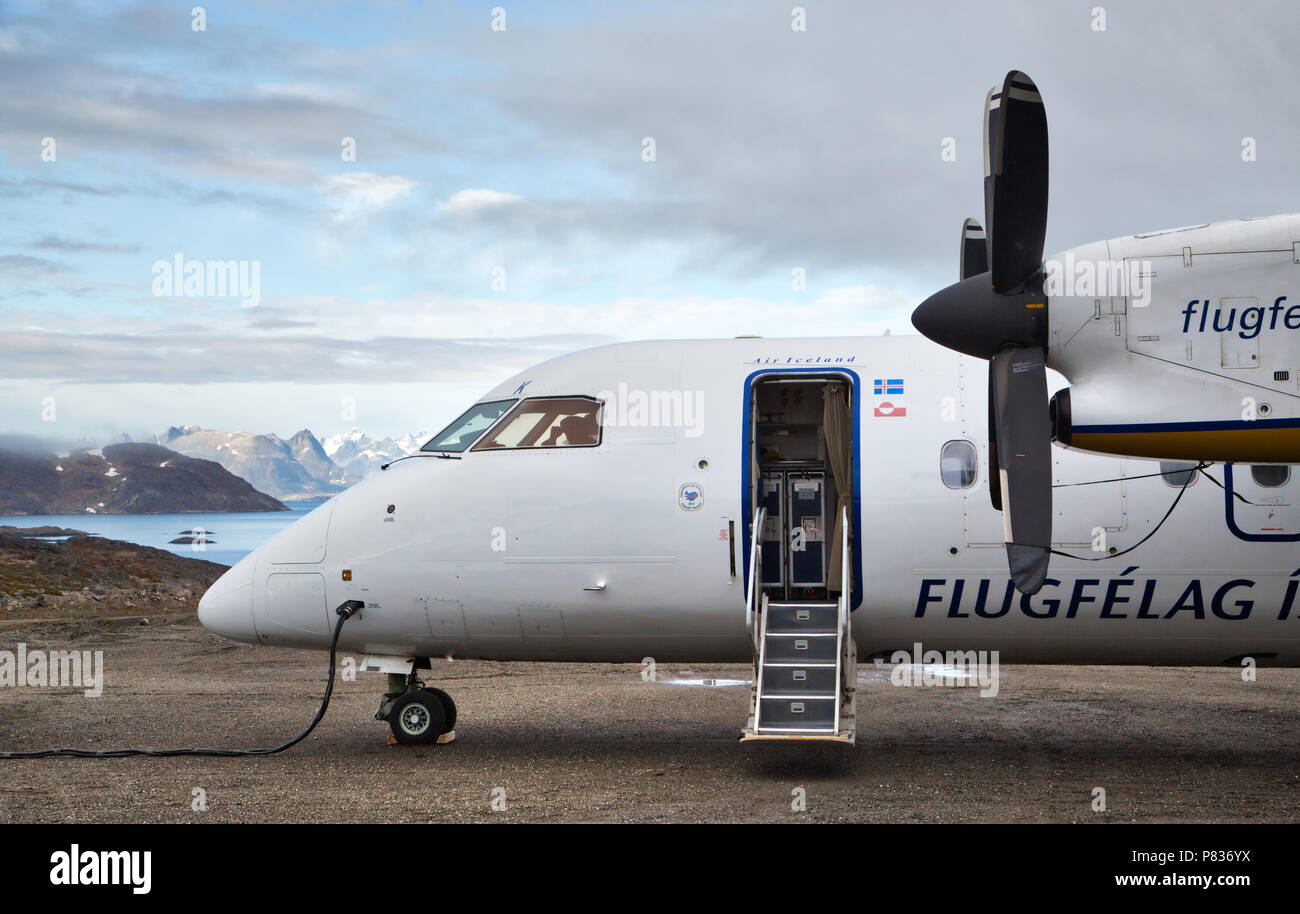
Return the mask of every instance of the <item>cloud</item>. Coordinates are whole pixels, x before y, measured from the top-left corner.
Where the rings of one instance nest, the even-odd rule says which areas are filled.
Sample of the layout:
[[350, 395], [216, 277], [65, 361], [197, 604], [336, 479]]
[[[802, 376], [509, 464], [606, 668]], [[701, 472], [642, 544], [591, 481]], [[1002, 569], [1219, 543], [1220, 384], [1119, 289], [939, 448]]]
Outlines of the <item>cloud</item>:
[[516, 194], [485, 189], [464, 189], [453, 194], [441, 205], [439, 209], [458, 215], [520, 203], [524, 199]]
[[[863, 335], [908, 329], [907, 316], [917, 300], [890, 288], [865, 286], [830, 290], [820, 295], [771, 300], [740, 297], [683, 296], [670, 298], [627, 296], [590, 306], [543, 301], [450, 298], [429, 293], [398, 300], [318, 298], [250, 309], [218, 304], [201, 305], [158, 326], [123, 331], [117, 319], [69, 320], [57, 313], [0, 311], [0, 325], [21, 330], [0, 330], [0, 347], [6, 354], [0, 377], [102, 383], [205, 383], [269, 382], [383, 384], [394, 380], [436, 382], [479, 380], [486, 386], [530, 364], [577, 349], [620, 340], [654, 338], [725, 338], [748, 333], [766, 336]], [[39, 315], [40, 327], [23, 325]], [[311, 313], [311, 320], [289, 317]], [[791, 333], [797, 327], [817, 332]]]
[[84, 183], [51, 180], [37, 177], [28, 177], [22, 180], [0, 179], [0, 198], [22, 199], [35, 197], [45, 200], [51, 199], [56, 192], [67, 197], [73, 195], [97, 197], [101, 198], [119, 196], [129, 193], [130, 188], [121, 184], [103, 185], [97, 186]]
[[36, 257], [27, 255], [0, 255], [0, 271], [10, 278], [16, 278], [30, 280], [49, 280], [63, 277], [65, 268], [61, 265], [45, 258]]
[[444, 152], [447, 145], [403, 120], [383, 116], [386, 106], [376, 82], [363, 76], [382, 69], [382, 49], [306, 41], [278, 28], [249, 22], [211, 21], [207, 33], [191, 33], [187, 18], [164, 6], [137, 5], [124, 9], [66, 8], [56, 5], [25, 10], [20, 26], [0, 31], [0, 81], [9, 88], [0, 98], [0, 150], [20, 164], [40, 164], [32, 145], [45, 135], [57, 139], [59, 161], [92, 161], [116, 172], [126, 157], [148, 160], [155, 170], [193, 179], [197, 172], [224, 179], [309, 186], [320, 180], [321, 163], [336, 159], [342, 135], [365, 137], [368, 152]]
[[[1229, 17], [1207, 2], [1186, 4], [1175, 21], [1155, 6], [1111, 11], [1107, 32], [1092, 32], [1088, 8], [1028, 3], [997, 9], [929, 2], [884, 6], [853, 4], [809, 6], [807, 33], [791, 32], [788, 3], [691, 8], [687, 28], [676, 14], [594, 16], [580, 28], [537, 27], [522, 41], [477, 40], [472, 49], [496, 67], [477, 84], [529, 137], [510, 152], [536, 160], [539, 152], [617, 189], [602, 195], [567, 195], [584, 204], [575, 212], [595, 230], [626, 199], [637, 211], [615, 238], [674, 239], [707, 249], [709, 260], [743, 273], [766, 263], [803, 264], [822, 271], [908, 274], [925, 282], [948, 281], [955, 272], [958, 230], [963, 218], [982, 213], [981, 117], [984, 94], [1013, 65], [1025, 68], [1044, 91], [1052, 133], [1052, 200], [1047, 250], [1170, 225], [1276, 212], [1281, 200], [1300, 198], [1300, 173], [1290, 166], [1300, 138], [1300, 99], [1291, 90], [1294, 62], [1284, 32], [1262, 24], [1295, 19], [1285, 2], [1263, 3]], [[1238, 155], [1242, 136], [1257, 136], [1273, 155], [1245, 166]], [[957, 161], [945, 163], [939, 155], [944, 137], [956, 139]], [[656, 160], [642, 161], [640, 143], [648, 135], [656, 140]], [[1256, 51], [1229, 66], [1243, 44]]]
[[484, 386], [530, 363], [608, 340], [600, 337], [555, 335], [509, 339], [436, 339], [382, 336], [363, 340], [300, 333], [250, 334], [211, 331], [138, 334], [122, 332], [74, 333], [26, 328], [0, 333], [0, 343], [7, 355], [0, 376], [8, 379], [96, 385], [150, 383], [175, 385], [290, 382], [302, 384], [346, 383], [366, 385], [389, 383], [399, 378], [407, 382], [458, 382], [470, 377], [482, 379]]
[[328, 176], [322, 180], [320, 187], [332, 200], [334, 211], [333, 220], [337, 223], [347, 223], [367, 218], [381, 211], [396, 199], [407, 196], [416, 185], [411, 179], [398, 175], [383, 175], [366, 172], [355, 172]]
[[269, 82], [260, 83], [253, 87], [254, 95], [261, 98], [276, 99], [302, 100], [318, 104], [346, 106], [364, 104], [364, 100], [353, 87], [324, 85], [319, 83], [306, 81], [282, 82], [281, 83]]
[[126, 245], [86, 241], [48, 234], [33, 242], [29, 246], [37, 249], [54, 250], [83, 253], [133, 254], [140, 250], [139, 245]]

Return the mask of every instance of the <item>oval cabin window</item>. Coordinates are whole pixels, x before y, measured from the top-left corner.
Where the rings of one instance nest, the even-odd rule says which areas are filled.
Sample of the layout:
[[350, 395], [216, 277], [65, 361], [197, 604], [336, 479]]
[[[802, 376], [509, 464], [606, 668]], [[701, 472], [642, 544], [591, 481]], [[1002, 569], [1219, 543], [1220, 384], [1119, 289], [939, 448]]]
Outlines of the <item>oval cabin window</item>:
[[944, 444], [941, 450], [940, 461], [941, 478], [945, 486], [952, 489], [963, 489], [971, 487], [975, 481], [977, 473], [977, 452], [973, 443], [966, 440], [953, 440]]
[[1163, 481], [1170, 487], [1181, 488], [1195, 484], [1197, 477], [1197, 470], [1198, 464], [1179, 461], [1161, 461], [1159, 466]]
[[1289, 480], [1290, 474], [1290, 467], [1286, 465], [1251, 465], [1251, 474], [1254, 481], [1258, 486], [1268, 488], [1285, 486]]

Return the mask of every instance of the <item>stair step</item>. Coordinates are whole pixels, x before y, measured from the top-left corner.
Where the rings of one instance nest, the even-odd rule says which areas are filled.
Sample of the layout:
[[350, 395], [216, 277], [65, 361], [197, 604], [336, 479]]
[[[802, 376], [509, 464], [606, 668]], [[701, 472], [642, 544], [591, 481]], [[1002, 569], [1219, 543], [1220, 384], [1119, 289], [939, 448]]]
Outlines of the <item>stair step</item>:
[[836, 663], [838, 646], [835, 634], [801, 634], [791, 635], [775, 633], [765, 634], [764, 663]]
[[836, 731], [839, 722], [835, 719], [835, 698], [775, 698], [761, 697], [761, 731], [794, 729], [806, 731]]
[[836, 632], [839, 624], [837, 605], [791, 604], [769, 604], [766, 625], [768, 632], [824, 631]]
[[838, 687], [836, 665], [814, 666], [786, 665], [776, 666], [766, 663], [761, 671], [760, 692], [761, 697], [770, 697], [778, 695], [789, 695], [797, 697], [826, 696], [833, 698]]
[[837, 732], [818, 730], [811, 731], [787, 730], [776, 732], [765, 731], [761, 733], [749, 731], [744, 732], [741, 738], [741, 743], [752, 742], [768, 742], [791, 741], [832, 743], [851, 746], [855, 744], [856, 735], [853, 727]]

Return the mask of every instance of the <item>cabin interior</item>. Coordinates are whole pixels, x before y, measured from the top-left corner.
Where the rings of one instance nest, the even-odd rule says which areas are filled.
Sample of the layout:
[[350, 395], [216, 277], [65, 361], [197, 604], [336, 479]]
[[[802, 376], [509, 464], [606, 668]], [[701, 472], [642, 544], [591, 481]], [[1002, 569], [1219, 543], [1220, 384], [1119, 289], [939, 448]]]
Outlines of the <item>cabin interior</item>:
[[751, 419], [753, 499], [767, 511], [760, 539], [763, 590], [772, 601], [821, 601], [835, 598], [840, 591], [839, 540], [836, 518], [849, 501], [850, 485], [837, 486], [837, 479], [851, 479], [851, 386], [839, 377], [768, 378], [755, 384]]

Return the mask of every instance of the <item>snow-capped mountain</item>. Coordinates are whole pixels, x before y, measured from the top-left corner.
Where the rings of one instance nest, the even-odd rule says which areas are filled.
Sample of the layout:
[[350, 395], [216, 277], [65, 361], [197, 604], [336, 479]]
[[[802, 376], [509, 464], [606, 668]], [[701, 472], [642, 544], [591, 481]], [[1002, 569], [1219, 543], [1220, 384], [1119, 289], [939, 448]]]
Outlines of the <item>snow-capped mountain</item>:
[[431, 433], [418, 432], [414, 434], [404, 434], [395, 439], [390, 437], [373, 439], [356, 427], [346, 432], [326, 438], [322, 443], [324, 451], [334, 463], [349, 474], [361, 478], [376, 469], [383, 464], [415, 452], [431, 437]]
[[321, 443], [309, 430], [303, 429], [292, 436], [287, 443], [295, 458], [315, 479], [325, 481], [332, 486], [345, 487], [357, 481], [329, 458]]
[[169, 428], [156, 442], [188, 456], [214, 460], [230, 472], [245, 479], [257, 489], [279, 498], [300, 498], [334, 494], [347, 485], [343, 480], [331, 481], [328, 473], [321, 479], [300, 462], [289, 443], [274, 435], [259, 435], [242, 432], [231, 433], [191, 426]]
[[245, 479], [258, 490], [286, 500], [313, 498], [336, 494], [387, 462], [415, 451], [431, 436], [424, 433], [404, 434], [395, 438], [373, 439], [357, 429], [321, 440], [305, 428], [286, 440], [274, 434], [261, 435], [244, 432], [226, 432], [194, 426], [174, 426], [156, 438], [157, 443], [188, 456], [213, 460], [230, 472]]
[[418, 432], [413, 434], [404, 434], [399, 436], [394, 440], [397, 444], [407, 455], [415, 452], [433, 437], [433, 432]]

